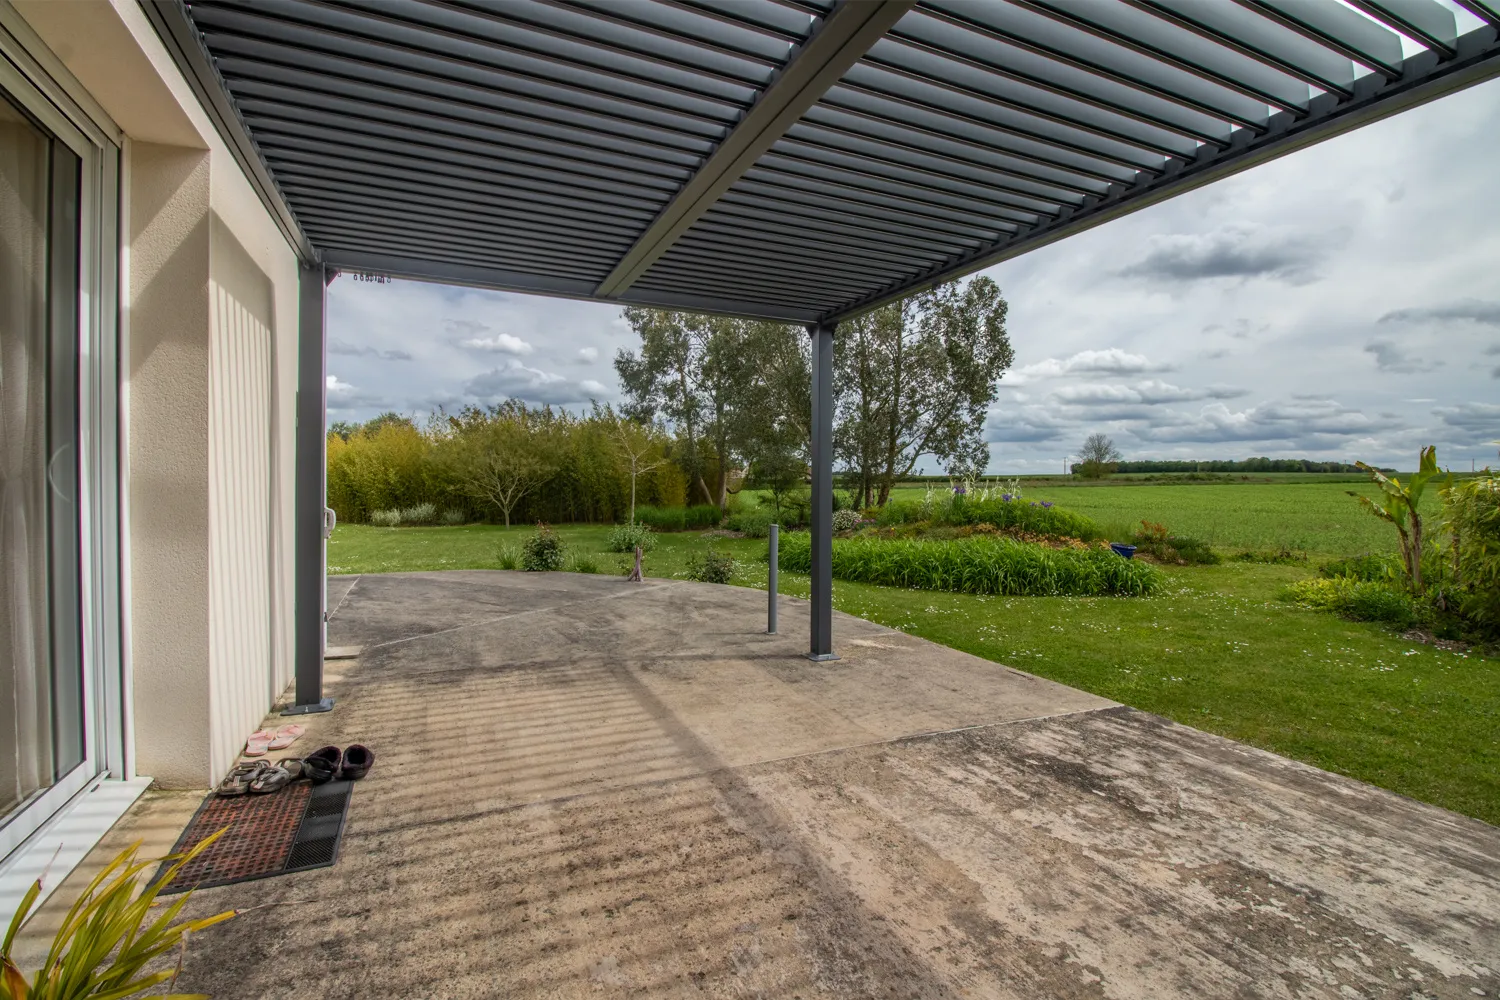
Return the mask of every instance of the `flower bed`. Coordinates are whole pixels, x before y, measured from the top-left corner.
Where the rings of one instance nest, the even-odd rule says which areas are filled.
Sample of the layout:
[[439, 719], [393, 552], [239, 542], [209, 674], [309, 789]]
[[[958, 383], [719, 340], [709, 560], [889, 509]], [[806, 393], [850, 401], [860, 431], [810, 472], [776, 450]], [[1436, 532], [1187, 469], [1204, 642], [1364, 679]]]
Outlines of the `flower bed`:
[[[1105, 547], [1053, 548], [988, 535], [950, 541], [894, 539], [859, 536], [833, 541], [833, 576], [837, 579], [899, 587], [967, 593], [1030, 596], [1148, 595], [1160, 587], [1161, 574], [1149, 565], [1122, 559]], [[803, 532], [782, 537], [778, 566], [788, 572], [811, 572], [811, 537]]]

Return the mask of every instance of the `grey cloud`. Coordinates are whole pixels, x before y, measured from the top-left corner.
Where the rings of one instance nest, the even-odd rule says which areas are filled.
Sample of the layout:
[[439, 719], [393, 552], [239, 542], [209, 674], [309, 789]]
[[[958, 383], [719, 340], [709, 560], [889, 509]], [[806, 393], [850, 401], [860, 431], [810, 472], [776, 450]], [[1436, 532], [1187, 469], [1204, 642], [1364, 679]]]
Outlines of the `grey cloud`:
[[1341, 440], [1399, 427], [1400, 420], [1369, 417], [1359, 410], [1347, 407], [1333, 400], [1304, 400], [1285, 403], [1273, 403], [1234, 412], [1221, 403], [1210, 404], [1194, 415], [1168, 411], [1156, 425], [1137, 431], [1142, 438], [1158, 442], [1220, 442], [1241, 441], [1300, 442], [1306, 446], [1322, 448], [1336, 445]]
[[330, 340], [328, 347], [328, 353], [336, 355], [355, 357], [362, 357], [398, 361], [412, 361], [412, 354], [402, 350], [379, 350], [367, 345], [356, 345], [338, 340]]
[[599, 357], [599, 351], [597, 347], [589, 346], [579, 349], [574, 363], [585, 365], [596, 363]]
[[1379, 340], [1366, 345], [1364, 351], [1373, 355], [1377, 366], [1381, 371], [1406, 374], [1432, 371], [1444, 363], [1439, 360], [1425, 360], [1390, 340]]
[[1317, 279], [1316, 266], [1330, 249], [1347, 237], [1341, 232], [1318, 235], [1238, 226], [1209, 232], [1158, 237], [1150, 241], [1151, 248], [1143, 259], [1119, 271], [1122, 276], [1181, 282], [1219, 278], [1246, 279], [1259, 277], [1276, 279], [1295, 284], [1305, 284]]
[[1474, 403], [1470, 402], [1451, 407], [1436, 408], [1433, 412], [1447, 425], [1463, 430], [1491, 436], [1500, 436], [1500, 404]]
[[1469, 298], [1445, 305], [1402, 309], [1387, 313], [1380, 318], [1380, 323], [1403, 322], [1444, 322], [1459, 321], [1500, 327], [1500, 302], [1486, 301]]
[[464, 394], [484, 400], [495, 400], [513, 398], [533, 403], [555, 405], [584, 402], [604, 396], [609, 390], [594, 379], [576, 382], [561, 375], [526, 366], [518, 362], [513, 362], [508, 365], [476, 376], [463, 385]]
[[1072, 432], [1075, 425], [1039, 407], [1025, 407], [1016, 409], [992, 410], [988, 418], [985, 431], [985, 441], [993, 443], [1034, 443], [1054, 440]]

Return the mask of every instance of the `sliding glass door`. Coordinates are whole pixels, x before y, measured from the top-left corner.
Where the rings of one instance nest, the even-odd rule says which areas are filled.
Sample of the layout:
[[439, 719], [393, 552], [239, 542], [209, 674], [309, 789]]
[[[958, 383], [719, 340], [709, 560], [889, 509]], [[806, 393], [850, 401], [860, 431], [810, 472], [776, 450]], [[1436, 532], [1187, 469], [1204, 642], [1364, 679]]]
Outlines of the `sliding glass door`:
[[37, 824], [38, 805], [79, 791], [98, 769], [89, 765], [90, 735], [83, 650], [80, 478], [80, 220], [83, 159], [26, 111], [13, 96], [0, 89], [0, 858]]

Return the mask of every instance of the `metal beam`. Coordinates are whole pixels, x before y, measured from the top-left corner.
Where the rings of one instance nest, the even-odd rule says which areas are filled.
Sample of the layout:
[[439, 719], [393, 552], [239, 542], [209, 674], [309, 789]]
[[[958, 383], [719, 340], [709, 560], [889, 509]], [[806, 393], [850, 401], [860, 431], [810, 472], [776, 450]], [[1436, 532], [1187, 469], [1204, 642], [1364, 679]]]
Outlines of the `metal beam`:
[[712, 208], [718, 198], [793, 126], [914, 4], [916, 0], [844, 0], [832, 10], [781, 71], [595, 291], [599, 298], [617, 297], [647, 271], [695, 221]]
[[1500, 39], [1495, 28], [1481, 27], [1459, 38], [1456, 57], [1439, 63], [1437, 52], [1430, 50], [1404, 60], [1402, 78], [1388, 83], [1377, 75], [1362, 78], [1354, 98], [1340, 102], [1330, 93], [1316, 98], [1306, 117], [1295, 121], [1285, 112], [1272, 117], [1266, 134], [1252, 138], [1244, 130], [1236, 134], [1238, 141], [1222, 152], [1206, 146], [1180, 170], [1142, 180], [1132, 186], [1117, 185], [1106, 198], [1086, 200], [1084, 206], [953, 259], [830, 312], [823, 320], [841, 322], [926, 289], [1003, 262], [1075, 234], [1344, 133], [1496, 77], [1500, 77]]
[[[327, 266], [344, 271], [375, 274], [412, 280], [562, 298], [598, 301], [591, 281], [521, 272], [436, 258], [430, 255], [415, 257], [389, 253], [350, 250], [329, 246], [321, 254]], [[817, 317], [812, 309], [786, 307], [714, 297], [710, 298], [678, 293], [630, 290], [616, 300], [616, 304], [628, 304], [794, 323], [807, 323]]]
[[234, 102], [182, 0], [141, 0], [142, 7], [172, 59], [187, 81], [200, 105], [213, 123], [265, 207], [303, 263], [316, 262], [317, 254], [294, 214], [289, 208]]
[[294, 641], [295, 701], [284, 715], [326, 712], [332, 709], [333, 701], [322, 694], [326, 592], [326, 561], [324, 523], [326, 504], [326, 327], [325, 292], [328, 274], [322, 264], [300, 267], [299, 273], [298, 385], [296, 401], [294, 524]]
[[810, 524], [811, 534], [811, 565], [810, 569], [811, 629], [809, 659], [820, 661], [838, 659], [832, 648], [832, 514], [833, 490], [832, 474], [833, 452], [833, 366], [835, 323], [821, 323], [808, 326], [812, 350], [811, 466], [812, 478]]

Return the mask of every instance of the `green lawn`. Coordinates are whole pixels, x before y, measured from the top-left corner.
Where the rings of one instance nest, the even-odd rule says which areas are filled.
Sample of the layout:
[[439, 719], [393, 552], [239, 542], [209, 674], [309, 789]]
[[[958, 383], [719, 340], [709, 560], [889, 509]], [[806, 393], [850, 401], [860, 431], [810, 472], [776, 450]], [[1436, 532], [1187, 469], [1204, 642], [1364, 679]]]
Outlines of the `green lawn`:
[[[1309, 567], [1230, 563], [1221, 566], [1166, 569], [1171, 585], [1154, 598], [1001, 598], [914, 591], [835, 582], [835, 604], [846, 612], [1424, 800], [1500, 825], [1500, 661], [1411, 643], [1378, 626], [1352, 623], [1278, 602], [1274, 594], [1283, 584], [1313, 572]], [[330, 573], [358, 573], [495, 567], [500, 544], [518, 542], [531, 529], [484, 526], [387, 529], [341, 524], [329, 543]], [[664, 534], [646, 562], [647, 576], [683, 575], [692, 557], [710, 544], [700, 534]], [[711, 543], [739, 559], [736, 584], [765, 588], [764, 540], [720, 539]], [[556, 530], [573, 550], [602, 553], [607, 527], [562, 525]], [[1192, 510], [1182, 499], [1141, 497], [1140, 516], [1159, 518], [1163, 509]], [[1119, 488], [1140, 495], [1164, 491], [1253, 490], [1252, 486]], [[807, 577], [782, 574], [782, 592], [807, 597]], [[605, 570], [623, 572], [626, 556], [599, 555]], [[1092, 513], [1078, 490], [1066, 493], [1066, 505]], [[1379, 533], [1362, 535], [1351, 520], [1348, 531], [1377, 545]], [[1315, 499], [1324, 487], [1296, 487]], [[1095, 487], [1087, 493], [1109, 495], [1110, 487]]]
[[[1231, 551], [1238, 549], [1273, 550], [1283, 546], [1320, 556], [1348, 555], [1371, 551], [1395, 551], [1395, 531], [1361, 508], [1345, 491], [1354, 490], [1373, 496], [1371, 485], [1355, 482], [1295, 481], [1284, 483], [1237, 483], [1194, 485], [1071, 485], [1051, 482], [1023, 488], [1026, 499], [1051, 500], [1068, 509], [1092, 517], [1116, 536], [1132, 533], [1142, 519], [1163, 523], [1172, 533], [1194, 537]], [[1424, 498], [1424, 513], [1439, 515], [1441, 504], [1436, 491], [1430, 489]], [[905, 487], [895, 490], [895, 499], [921, 500], [924, 488]]]

